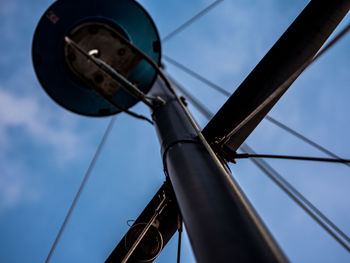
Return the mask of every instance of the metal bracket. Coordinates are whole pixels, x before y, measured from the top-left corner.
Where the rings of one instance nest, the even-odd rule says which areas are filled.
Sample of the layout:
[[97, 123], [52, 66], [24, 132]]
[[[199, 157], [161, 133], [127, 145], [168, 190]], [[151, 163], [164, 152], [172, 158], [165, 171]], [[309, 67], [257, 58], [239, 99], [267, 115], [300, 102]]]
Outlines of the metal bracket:
[[[119, 86], [123, 88], [131, 95], [145, 103], [148, 106], [153, 109], [165, 104], [164, 100], [158, 96], [156, 97], [148, 96], [141, 91], [132, 83], [125, 77], [111, 66], [102, 60], [97, 57], [98, 53], [98, 50], [94, 49], [87, 51], [83, 50], [76, 42], [67, 36], [65, 38], [66, 43], [96, 65], [103, 73], [107, 75], [113, 80], [117, 82]], [[105, 95], [110, 96], [110, 91], [100, 87], [95, 87], [93, 84], [93, 88], [99, 93], [102, 93], [104, 98]]]

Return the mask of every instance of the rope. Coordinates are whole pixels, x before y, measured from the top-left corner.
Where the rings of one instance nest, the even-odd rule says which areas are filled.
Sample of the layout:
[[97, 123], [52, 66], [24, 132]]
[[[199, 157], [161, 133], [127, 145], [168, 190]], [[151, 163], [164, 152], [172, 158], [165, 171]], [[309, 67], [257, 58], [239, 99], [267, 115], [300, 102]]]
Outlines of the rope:
[[[336, 159], [337, 159], [341, 160], [342, 158], [334, 153], [328, 150], [324, 147], [320, 145], [306, 137], [294, 130], [284, 124], [273, 118], [269, 116], [266, 116], [265, 119], [269, 121], [275, 125], [279, 127], [308, 144], [319, 150], [327, 155]], [[350, 164], [346, 163], [343, 163], [346, 165], [350, 167]]]
[[[268, 164], [265, 161], [252, 158], [253, 163], [261, 170], [289, 196], [293, 200], [323, 228], [327, 232], [341, 245], [348, 251], [350, 252], [350, 246], [345, 243], [338, 235], [339, 235], [348, 242], [350, 242], [350, 238], [342, 231], [329, 219], [323, 214], [304, 196], [299, 192], [287, 181], [280, 175]], [[247, 144], [243, 144], [240, 149], [245, 152], [255, 154], [253, 150]], [[332, 226], [333, 230], [330, 228]], [[326, 222], [327, 224], [323, 223]]]

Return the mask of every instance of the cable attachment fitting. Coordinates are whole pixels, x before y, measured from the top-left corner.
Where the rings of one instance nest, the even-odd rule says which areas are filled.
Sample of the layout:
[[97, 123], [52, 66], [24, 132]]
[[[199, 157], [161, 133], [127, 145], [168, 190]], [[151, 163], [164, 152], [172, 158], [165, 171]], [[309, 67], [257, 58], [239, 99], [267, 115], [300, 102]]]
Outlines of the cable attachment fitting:
[[237, 155], [237, 152], [230, 149], [227, 145], [223, 144], [220, 143], [221, 139], [217, 138], [210, 144], [213, 150], [216, 155], [224, 160], [224, 161], [229, 162], [236, 164], [236, 160], [235, 159]]

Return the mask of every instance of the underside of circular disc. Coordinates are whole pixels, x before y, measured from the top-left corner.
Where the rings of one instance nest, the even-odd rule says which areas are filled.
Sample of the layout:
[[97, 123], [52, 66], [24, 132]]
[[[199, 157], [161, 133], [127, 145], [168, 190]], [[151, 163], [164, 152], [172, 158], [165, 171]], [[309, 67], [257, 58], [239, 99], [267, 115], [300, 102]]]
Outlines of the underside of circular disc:
[[148, 92], [156, 78], [156, 71], [127, 45], [128, 40], [159, 64], [161, 56], [159, 35], [153, 21], [147, 13], [139, 4], [132, 0], [119, 0], [115, 1], [97, 0], [58, 0], [43, 15], [38, 25], [34, 36], [32, 54], [35, 71], [42, 86], [51, 98], [65, 108], [77, 113], [90, 116], [105, 116], [118, 113], [116, 109], [103, 99], [95, 90], [100, 89], [112, 99], [114, 103], [125, 109], [129, 108], [139, 101], [126, 92], [122, 86], [85, 57], [65, 42], [65, 37], [68, 36], [86, 52], [100, 59], [120, 73], [143, 92]]

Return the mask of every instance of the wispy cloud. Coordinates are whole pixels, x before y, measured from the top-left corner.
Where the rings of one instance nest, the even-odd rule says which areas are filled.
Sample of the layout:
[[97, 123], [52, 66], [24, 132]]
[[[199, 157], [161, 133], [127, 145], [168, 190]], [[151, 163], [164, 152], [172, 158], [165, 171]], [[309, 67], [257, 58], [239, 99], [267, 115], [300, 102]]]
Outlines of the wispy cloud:
[[[67, 118], [67, 115], [53, 111], [42, 105], [36, 97], [16, 95], [13, 93], [0, 88], [0, 164], [1, 168], [0, 179], [0, 213], [5, 209], [16, 207], [19, 203], [37, 201], [40, 197], [40, 187], [33, 180], [29, 178], [33, 168], [24, 160], [20, 156], [11, 154], [14, 150], [13, 145], [24, 138], [17, 138], [18, 134], [13, 134], [14, 130], [20, 131], [21, 136], [29, 139], [32, 144], [42, 149], [49, 149], [51, 155], [57, 168], [81, 159], [89, 145], [85, 145], [85, 136], [80, 135], [76, 130], [78, 126]], [[26, 146], [20, 145], [20, 149], [30, 154]]]
[[0, 157], [0, 163], [7, 165], [2, 165], [2, 169], [0, 177], [0, 214], [5, 210], [16, 206], [22, 202], [34, 202], [40, 199], [41, 194], [39, 189], [33, 185], [27, 177], [23, 169], [21, 169], [18, 163], [15, 164], [8, 160], [4, 160]]
[[4, 147], [11, 143], [15, 138], [12, 138], [8, 128], [20, 128], [39, 144], [46, 144], [53, 148], [58, 157], [64, 159], [60, 161], [67, 161], [78, 156], [78, 151], [81, 141], [76, 133], [71, 128], [67, 128], [67, 126], [57, 127], [57, 125], [52, 125], [53, 119], [57, 122], [64, 122], [64, 116], [56, 115], [40, 107], [39, 101], [33, 97], [22, 97], [1, 89], [0, 90], [0, 144]]

